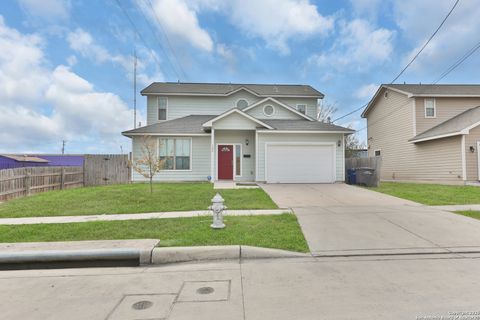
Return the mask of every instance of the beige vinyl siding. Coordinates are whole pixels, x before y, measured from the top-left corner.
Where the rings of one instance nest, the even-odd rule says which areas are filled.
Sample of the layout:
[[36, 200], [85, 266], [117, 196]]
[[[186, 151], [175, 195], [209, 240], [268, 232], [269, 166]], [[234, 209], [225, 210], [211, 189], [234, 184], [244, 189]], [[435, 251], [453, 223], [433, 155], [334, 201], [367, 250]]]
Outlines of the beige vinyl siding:
[[[381, 150], [382, 163], [381, 180], [402, 180], [458, 183], [462, 182], [461, 153], [460, 137], [455, 137], [414, 144], [408, 141], [413, 137], [413, 116], [414, 100], [403, 94], [388, 90], [388, 99], [381, 94], [374, 108], [369, 112], [367, 124], [369, 125], [367, 134], [369, 150], [369, 156], [373, 156], [375, 150]], [[421, 108], [423, 113], [423, 105], [416, 101], [416, 113]]]
[[[248, 114], [256, 118], [261, 119], [303, 119], [305, 118], [274, 102], [270, 101], [265, 101], [267, 102], [262, 103], [255, 107], [247, 111]], [[271, 116], [266, 116], [263, 112], [263, 108], [268, 105], [274, 106], [274, 114]]]
[[248, 129], [254, 130], [261, 125], [254, 121], [253, 121], [238, 113], [235, 112], [218, 120], [213, 123], [213, 129], [223, 129], [234, 130], [234, 129], [245, 130], [243, 129], [250, 130]]
[[317, 111], [318, 105], [317, 107], [318, 99], [314, 98], [276, 98], [277, 100], [290, 106], [291, 107], [296, 108], [297, 103], [298, 104], [303, 104], [307, 105], [306, 114], [307, 115], [315, 119], [316, 119], [318, 110]]
[[[217, 159], [217, 144], [225, 143], [242, 144], [242, 164], [241, 177], [235, 177], [235, 180], [240, 181], [255, 181], [255, 135], [254, 131], [240, 130], [231, 131], [227, 130], [215, 130], [214, 134], [215, 140], [215, 159]], [[217, 174], [217, 164], [215, 160], [215, 168], [214, 166], [215, 177]], [[243, 154], [249, 154], [251, 158], [243, 158]], [[246, 144], [246, 138], [249, 142], [248, 147]]]
[[[236, 103], [239, 99], [245, 99], [251, 104], [258, 102], [260, 98], [253, 95], [246, 91], [242, 90], [227, 97], [209, 96], [167, 96], [168, 98], [167, 120], [170, 120], [183, 117], [190, 115], [218, 115], [235, 107]], [[148, 96], [147, 97], [147, 124], [152, 124], [158, 122], [157, 97], [156, 95]]]
[[[465, 136], [465, 147], [466, 165], [467, 181], [479, 181], [478, 162], [478, 158], [480, 155], [479, 151], [477, 147], [477, 141], [480, 141], [480, 125], [475, 128], [470, 130], [469, 134]], [[473, 154], [470, 150], [470, 146], [474, 146], [475, 151]]]
[[[336, 181], [344, 181], [344, 176], [343, 146], [337, 147], [337, 140], [343, 141], [343, 134], [318, 134], [312, 133], [308, 134], [298, 133], [262, 133], [258, 132], [258, 153], [257, 155], [258, 159], [258, 165], [257, 169], [258, 173], [257, 181], [265, 181], [265, 143], [270, 142], [295, 142], [299, 143], [310, 142], [330, 142], [335, 143], [336, 167]], [[316, 163], [311, 163], [313, 167]]]
[[[191, 170], [170, 171], [166, 170], [160, 172], [154, 177], [154, 181], [158, 182], [167, 181], [207, 181], [207, 178], [210, 174], [210, 136], [204, 136], [200, 137], [192, 137], [192, 147], [191, 166]], [[142, 157], [142, 137], [132, 137], [132, 155], [134, 159]], [[140, 174], [133, 170], [132, 175], [132, 180], [138, 182], [149, 181]]]
[[425, 113], [424, 102], [425, 98], [416, 98], [416, 116], [417, 134], [419, 134], [469, 109], [480, 105], [480, 98], [446, 98], [439, 97], [435, 98], [436, 112], [436, 118], [426, 118]]

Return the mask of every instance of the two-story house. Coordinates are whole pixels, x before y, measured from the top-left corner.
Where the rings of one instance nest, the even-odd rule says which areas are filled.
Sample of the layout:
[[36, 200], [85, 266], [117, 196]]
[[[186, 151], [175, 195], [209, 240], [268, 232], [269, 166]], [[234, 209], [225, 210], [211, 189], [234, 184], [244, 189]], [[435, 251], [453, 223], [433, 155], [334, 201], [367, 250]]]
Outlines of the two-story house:
[[[156, 181], [203, 181], [230, 180], [247, 182], [292, 183], [331, 183], [344, 180], [344, 136], [353, 132], [349, 129], [331, 124], [316, 121], [318, 100], [324, 97], [322, 93], [307, 85], [241, 84], [217, 83], [181, 83], [155, 82], [140, 92], [147, 97], [147, 126], [123, 132], [123, 135], [132, 138], [132, 153], [134, 160], [142, 157], [141, 140], [146, 136], [156, 139], [158, 156], [166, 161], [164, 169], [155, 176]], [[133, 181], [141, 181], [145, 180], [141, 175], [133, 174]]]
[[367, 119], [367, 131], [369, 156], [382, 156], [381, 179], [387, 181], [405, 181], [436, 182], [456, 184], [479, 181], [480, 168], [480, 85], [459, 85], [385, 84], [380, 86], [376, 93], [363, 112], [362, 117]]

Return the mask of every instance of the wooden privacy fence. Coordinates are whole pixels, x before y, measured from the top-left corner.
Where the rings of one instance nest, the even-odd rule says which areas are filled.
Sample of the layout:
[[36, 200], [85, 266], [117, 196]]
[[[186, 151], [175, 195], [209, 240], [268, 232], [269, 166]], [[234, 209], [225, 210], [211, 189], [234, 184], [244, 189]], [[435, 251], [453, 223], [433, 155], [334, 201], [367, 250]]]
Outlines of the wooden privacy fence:
[[128, 155], [114, 154], [106, 154], [102, 155], [84, 155], [84, 185], [86, 186], [129, 183], [130, 179], [131, 172], [128, 159]]
[[[370, 157], [366, 158], [345, 158], [345, 177], [349, 176], [348, 175], [348, 169], [367, 168], [371, 168], [375, 170], [372, 178], [374, 182], [374, 185], [378, 186], [380, 180], [381, 172], [381, 157]], [[358, 182], [358, 177], [357, 180]]]
[[58, 190], [83, 186], [83, 167], [28, 167], [26, 168], [17, 168], [0, 170], [0, 201], [4, 201], [36, 193], [53, 190]]

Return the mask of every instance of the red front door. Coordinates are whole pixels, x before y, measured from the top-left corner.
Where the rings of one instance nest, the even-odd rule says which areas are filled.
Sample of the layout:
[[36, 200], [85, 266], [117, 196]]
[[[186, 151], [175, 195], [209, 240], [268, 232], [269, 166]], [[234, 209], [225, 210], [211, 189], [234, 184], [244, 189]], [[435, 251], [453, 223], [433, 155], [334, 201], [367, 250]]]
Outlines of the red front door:
[[233, 180], [233, 145], [218, 145], [218, 151], [217, 149], [218, 159], [218, 180], [224, 179], [229, 180]]

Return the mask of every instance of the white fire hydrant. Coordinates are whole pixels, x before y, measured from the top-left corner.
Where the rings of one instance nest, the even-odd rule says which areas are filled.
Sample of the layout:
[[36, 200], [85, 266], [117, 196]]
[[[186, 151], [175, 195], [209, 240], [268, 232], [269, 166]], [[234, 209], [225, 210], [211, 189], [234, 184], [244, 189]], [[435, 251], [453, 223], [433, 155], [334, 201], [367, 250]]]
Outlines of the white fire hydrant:
[[211, 228], [216, 229], [220, 229], [225, 228], [225, 225], [223, 221], [223, 210], [227, 209], [227, 208], [224, 204], [224, 200], [221, 196], [221, 195], [217, 193], [212, 199], [212, 204], [208, 209], [212, 210], [213, 214], [213, 223], [211, 224]]

